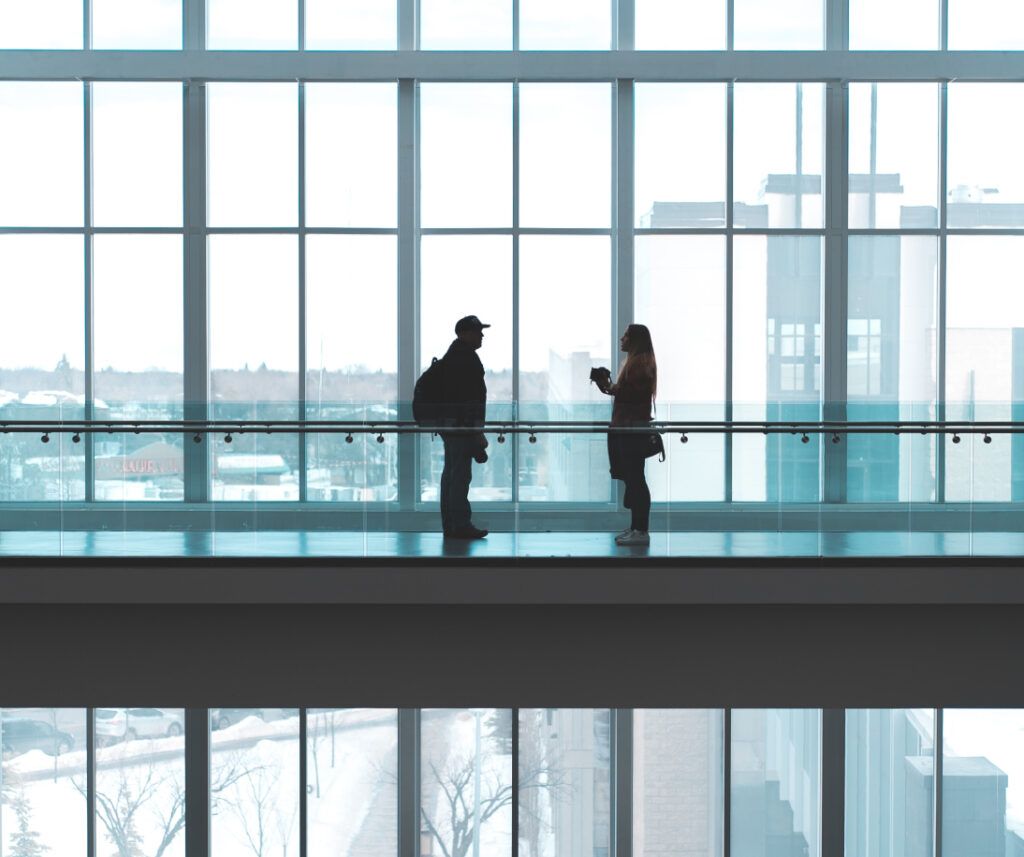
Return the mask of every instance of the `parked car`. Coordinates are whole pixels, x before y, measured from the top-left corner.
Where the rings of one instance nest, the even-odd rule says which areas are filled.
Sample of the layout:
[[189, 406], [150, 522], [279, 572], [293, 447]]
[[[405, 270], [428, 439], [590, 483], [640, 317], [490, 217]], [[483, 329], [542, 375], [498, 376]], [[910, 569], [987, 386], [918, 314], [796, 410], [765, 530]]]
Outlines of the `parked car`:
[[253, 716], [265, 722], [270, 722], [298, 715], [298, 708], [212, 708], [210, 712], [210, 722], [213, 729], [218, 730], [224, 729], [248, 717]]
[[95, 710], [95, 732], [98, 744], [105, 745], [140, 738], [149, 738], [170, 737], [182, 735], [184, 730], [184, 716], [181, 710], [168, 710], [153, 708], [100, 708]]
[[46, 721], [26, 718], [12, 718], [4, 717], [0, 722], [0, 743], [2, 743], [2, 757], [7, 758], [33, 750], [39, 750], [54, 756], [73, 750], [74, 740], [72, 735], [56, 728]]

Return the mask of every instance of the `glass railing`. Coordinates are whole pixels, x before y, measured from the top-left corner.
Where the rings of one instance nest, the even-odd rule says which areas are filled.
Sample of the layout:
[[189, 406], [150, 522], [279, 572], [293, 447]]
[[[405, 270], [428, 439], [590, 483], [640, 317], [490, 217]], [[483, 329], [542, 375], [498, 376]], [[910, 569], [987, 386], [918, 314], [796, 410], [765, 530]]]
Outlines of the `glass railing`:
[[[441, 416], [414, 418], [411, 404], [397, 402], [148, 404], [49, 399], [0, 406], [0, 555], [450, 557], [607, 556], [1017, 556], [1024, 552], [1024, 413], [1014, 404], [923, 404], [780, 402], [743, 405], [659, 403], [653, 423], [612, 427], [613, 440], [627, 438], [631, 456], [658, 431], [665, 453], [646, 458], [645, 474], [651, 497], [648, 543], [617, 545], [614, 535], [633, 526], [623, 483], [609, 474], [609, 403], [489, 403], [484, 425], [463, 425]], [[446, 438], [483, 439], [468, 492], [474, 526], [490, 530], [486, 538], [444, 537], [440, 511]]]

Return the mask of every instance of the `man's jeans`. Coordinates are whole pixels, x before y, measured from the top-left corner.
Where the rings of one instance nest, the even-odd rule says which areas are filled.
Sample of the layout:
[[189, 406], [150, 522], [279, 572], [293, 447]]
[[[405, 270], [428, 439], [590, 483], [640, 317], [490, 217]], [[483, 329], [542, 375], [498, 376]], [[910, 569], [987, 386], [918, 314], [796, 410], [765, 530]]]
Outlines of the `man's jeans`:
[[478, 439], [472, 435], [442, 435], [445, 455], [443, 469], [440, 482], [440, 506], [443, 532], [447, 533], [465, 528], [471, 525], [471, 509], [468, 496], [472, 475], [472, 466], [473, 456], [478, 444]]

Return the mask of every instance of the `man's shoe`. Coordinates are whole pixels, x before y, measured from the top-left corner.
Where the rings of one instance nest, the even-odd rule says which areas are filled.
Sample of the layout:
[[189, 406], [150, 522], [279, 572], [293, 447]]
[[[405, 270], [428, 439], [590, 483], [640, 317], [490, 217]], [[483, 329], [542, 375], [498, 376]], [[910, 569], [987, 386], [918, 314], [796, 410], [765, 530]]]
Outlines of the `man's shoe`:
[[446, 533], [444, 537], [456, 539], [480, 539], [485, 538], [488, 534], [488, 530], [484, 529], [480, 529], [472, 525], [452, 530]]
[[616, 538], [616, 544], [620, 546], [647, 546], [651, 543], [649, 533], [633, 529], [627, 534]]

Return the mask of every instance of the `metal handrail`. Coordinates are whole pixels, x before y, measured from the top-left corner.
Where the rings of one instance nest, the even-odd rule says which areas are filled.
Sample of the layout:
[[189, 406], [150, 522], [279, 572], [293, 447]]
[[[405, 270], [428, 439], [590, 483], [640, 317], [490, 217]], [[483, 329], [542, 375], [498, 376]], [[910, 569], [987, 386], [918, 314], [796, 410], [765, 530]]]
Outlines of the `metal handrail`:
[[678, 435], [684, 444], [689, 434], [783, 434], [800, 435], [803, 442], [809, 442], [810, 435], [831, 435], [835, 444], [846, 434], [950, 434], [955, 444], [961, 435], [980, 433], [989, 444], [992, 435], [1024, 433], [1024, 421], [879, 420], [869, 421], [822, 420], [818, 421], [682, 421], [660, 420], [629, 426], [611, 426], [607, 421], [488, 420], [481, 426], [461, 426], [421, 425], [411, 420], [209, 420], [187, 419], [148, 420], [41, 420], [0, 420], [0, 434], [40, 434], [46, 443], [50, 434], [72, 434], [75, 443], [84, 434], [132, 433], [137, 434], [177, 433], [191, 434], [197, 444], [207, 434], [224, 434], [228, 443], [235, 435], [256, 434], [343, 434], [350, 440], [357, 434], [374, 434], [380, 443], [387, 434], [494, 434], [501, 443], [507, 435], [528, 435], [533, 443], [539, 434], [565, 434], [648, 433], [652, 431]]

